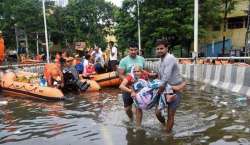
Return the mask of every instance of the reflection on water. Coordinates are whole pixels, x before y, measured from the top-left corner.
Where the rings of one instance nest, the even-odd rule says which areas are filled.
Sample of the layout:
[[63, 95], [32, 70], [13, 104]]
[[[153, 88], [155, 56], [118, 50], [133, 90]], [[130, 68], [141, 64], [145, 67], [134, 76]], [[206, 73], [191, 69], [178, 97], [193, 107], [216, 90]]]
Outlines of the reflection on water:
[[156, 118], [153, 110], [145, 111], [143, 115], [143, 125], [142, 130], [136, 130], [134, 123], [129, 122], [123, 110], [122, 98], [118, 97], [119, 90], [114, 88], [110, 88], [98, 93], [90, 93], [79, 96], [75, 96], [74, 99], [63, 102], [45, 102], [33, 100], [29, 100], [6, 97], [0, 97], [0, 101], [8, 101], [8, 104], [0, 104], [0, 144], [11, 145], [18, 145], [23, 144], [34, 145], [32, 144], [41, 145], [72, 145], [84, 144], [97, 145], [137, 145], [141, 144], [146, 145], [164, 145], [169, 144], [173, 145], [192, 144], [204, 144], [221, 145], [242, 144], [240, 145], [250, 144], [250, 103], [242, 96], [234, 94], [199, 83], [195, 82], [190, 82], [187, 87], [183, 95], [181, 105], [177, 111], [175, 124], [173, 133], [169, 135], [165, 134], [163, 128], [159, 123]]

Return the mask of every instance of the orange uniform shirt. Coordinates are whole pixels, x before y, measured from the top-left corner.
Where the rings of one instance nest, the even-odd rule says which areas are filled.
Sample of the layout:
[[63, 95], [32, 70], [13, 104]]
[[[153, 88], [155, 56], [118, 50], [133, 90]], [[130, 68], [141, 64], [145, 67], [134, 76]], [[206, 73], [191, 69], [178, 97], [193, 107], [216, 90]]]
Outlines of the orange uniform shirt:
[[0, 38], [0, 62], [4, 60], [5, 55], [5, 51], [4, 40], [3, 38]]

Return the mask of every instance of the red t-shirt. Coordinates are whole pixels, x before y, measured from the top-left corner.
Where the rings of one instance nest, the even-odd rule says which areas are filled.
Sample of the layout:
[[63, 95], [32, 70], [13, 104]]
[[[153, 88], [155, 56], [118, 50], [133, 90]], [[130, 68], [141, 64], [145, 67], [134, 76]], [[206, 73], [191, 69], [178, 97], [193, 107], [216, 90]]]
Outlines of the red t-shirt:
[[87, 65], [86, 69], [86, 73], [89, 73], [90, 74], [95, 72], [95, 67], [92, 65]]

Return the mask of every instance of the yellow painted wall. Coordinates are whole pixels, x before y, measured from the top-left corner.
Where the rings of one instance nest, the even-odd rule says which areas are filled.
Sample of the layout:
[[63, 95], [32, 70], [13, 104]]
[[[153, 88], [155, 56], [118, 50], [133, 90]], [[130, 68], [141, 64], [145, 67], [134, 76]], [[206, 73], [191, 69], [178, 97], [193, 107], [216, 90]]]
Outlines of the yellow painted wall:
[[[244, 46], [245, 46], [245, 35], [247, 30], [246, 28], [242, 28], [240, 29], [228, 29], [226, 33], [226, 38], [230, 38], [232, 41], [233, 48], [240, 48]], [[208, 36], [204, 39], [201, 39], [200, 43], [212, 43], [213, 41], [217, 42], [215, 41], [222, 41], [223, 39], [223, 32], [214, 31], [207, 35]]]
[[[243, 48], [241, 47], [245, 46], [245, 36], [247, 29], [245, 28], [241, 28], [239, 29], [227, 29], [226, 36], [226, 38], [230, 38], [232, 41], [233, 48]], [[228, 13], [228, 18], [230, 18], [242, 16], [247, 16], [245, 12], [245, 10], [248, 10], [248, 6], [249, 4], [248, 0], [238, 0], [235, 6], [235, 10], [233, 10], [229, 15]], [[220, 32], [216, 31], [213, 31], [209, 32], [205, 38], [199, 40], [199, 43], [202, 44], [208, 44], [213, 42], [214, 41], [222, 41], [223, 39], [223, 24], [221, 24], [221, 30]]]
[[247, 0], [237, 0], [237, 2], [235, 6], [235, 8], [232, 12], [228, 14], [228, 18], [236, 17], [241, 16], [246, 16], [246, 15], [245, 11], [248, 10], [249, 1]]

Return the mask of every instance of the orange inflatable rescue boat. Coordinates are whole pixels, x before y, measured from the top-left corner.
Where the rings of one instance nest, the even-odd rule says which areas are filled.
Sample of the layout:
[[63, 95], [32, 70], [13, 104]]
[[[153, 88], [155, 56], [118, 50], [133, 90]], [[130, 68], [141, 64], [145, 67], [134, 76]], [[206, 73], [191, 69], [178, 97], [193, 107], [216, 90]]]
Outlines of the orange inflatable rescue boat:
[[21, 72], [16, 74], [12, 72], [7, 72], [9, 73], [3, 73], [0, 78], [0, 86], [3, 93], [7, 93], [15, 96], [16, 97], [27, 97], [36, 98], [44, 100], [60, 100], [64, 99], [64, 95], [61, 90], [57, 89], [58, 88], [40, 86], [38, 81], [38, 77], [34, 74], [36, 73]]
[[96, 81], [87, 79], [83, 79], [80, 81], [85, 82], [86, 80], [89, 85], [88, 90], [87, 88], [86, 92], [93, 92], [101, 90], [101, 87], [100, 86]]
[[113, 72], [105, 73], [101, 74], [91, 75], [91, 80], [95, 80], [101, 87], [106, 87], [119, 86], [121, 82], [121, 78], [120, 80], [118, 73], [114, 71]]

